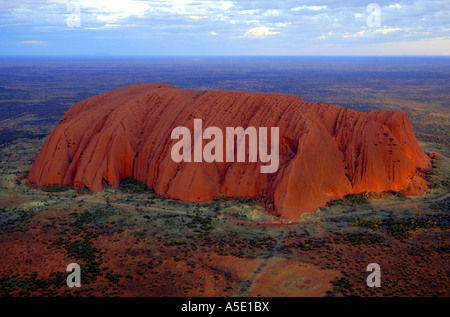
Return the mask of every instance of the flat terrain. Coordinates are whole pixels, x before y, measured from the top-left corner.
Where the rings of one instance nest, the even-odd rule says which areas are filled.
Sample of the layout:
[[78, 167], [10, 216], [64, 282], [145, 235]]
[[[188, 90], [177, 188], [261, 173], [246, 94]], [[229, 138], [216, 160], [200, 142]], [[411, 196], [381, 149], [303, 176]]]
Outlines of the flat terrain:
[[[450, 156], [449, 145], [449, 87], [448, 60], [391, 60], [389, 65], [378, 61], [294, 60], [230, 60], [226, 61], [194, 59], [163, 61], [103, 61], [99, 63], [61, 60], [24, 61], [10, 60], [0, 62], [0, 296], [56, 295], [73, 296], [423, 296], [449, 296], [449, 195]], [[397, 193], [371, 194], [332, 202], [326, 207], [286, 224], [262, 206], [259, 199], [239, 198], [221, 198], [198, 204], [171, 200], [154, 194], [151, 189], [133, 181], [125, 182], [118, 188], [111, 187], [100, 193], [60, 186], [37, 189], [27, 183], [26, 176], [45, 139], [64, 112], [72, 104], [89, 96], [131, 83], [162, 81], [185, 88], [205, 89], [212, 88], [275, 91], [297, 94], [307, 100], [339, 104], [363, 111], [375, 109], [401, 109], [408, 113], [421, 146], [428, 153], [439, 153], [428, 173], [430, 188], [423, 197], [410, 197]], [[80, 264], [82, 271], [82, 287], [78, 289], [67, 288], [65, 267], [72, 262]], [[379, 289], [366, 287], [367, 265], [374, 262], [382, 267], [382, 285]]]

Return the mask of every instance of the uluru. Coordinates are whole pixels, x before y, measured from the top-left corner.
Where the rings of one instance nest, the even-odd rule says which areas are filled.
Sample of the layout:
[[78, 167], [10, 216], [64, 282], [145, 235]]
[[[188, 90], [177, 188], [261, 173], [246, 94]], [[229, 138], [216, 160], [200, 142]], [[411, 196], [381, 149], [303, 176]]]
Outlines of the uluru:
[[[352, 193], [394, 191], [417, 193], [426, 189], [426, 182], [417, 171], [428, 168], [430, 159], [419, 146], [407, 115], [398, 111], [375, 111], [363, 113], [336, 105], [308, 102], [297, 96], [277, 93], [240, 92], [215, 89], [202, 91], [181, 89], [167, 84], [158, 83], [126, 86], [76, 103], [64, 115], [47, 139], [31, 169], [28, 178], [29, 182], [41, 185], [63, 184], [89, 188], [95, 192], [102, 191], [105, 185], [118, 186], [123, 178], [133, 178], [153, 188], [156, 193], [169, 198], [188, 201], [206, 201], [220, 196], [233, 197], [251, 197], [266, 196], [271, 200], [277, 213], [286, 219], [294, 219], [325, 205], [329, 201]], [[202, 119], [204, 127], [279, 127], [279, 169], [274, 173], [260, 173], [261, 162], [173, 162], [170, 150], [177, 141], [171, 138], [171, 133], [176, 127], [183, 126], [193, 131], [193, 119]]]

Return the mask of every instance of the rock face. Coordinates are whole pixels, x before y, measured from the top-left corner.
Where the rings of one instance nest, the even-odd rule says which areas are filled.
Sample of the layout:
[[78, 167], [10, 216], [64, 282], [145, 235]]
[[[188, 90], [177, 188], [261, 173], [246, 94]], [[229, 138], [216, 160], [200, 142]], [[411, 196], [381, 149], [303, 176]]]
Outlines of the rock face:
[[[328, 201], [352, 193], [392, 190], [421, 191], [427, 183], [416, 173], [416, 168], [427, 168], [430, 160], [419, 147], [408, 118], [404, 113], [393, 111], [375, 111], [363, 113], [337, 106], [307, 102], [296, 96], [277, 93], [254, 93], [213, 90], [206, 91], [184, 90], [165, 84], [138, 84], [121, 88], [77, 103], [68, 110], [46, 141], [29, 173], [29, 181], [41, 185], [64, 184], [87, 187], [96, 192], [101, 191], [106, 183], [117, 187], [122, 179], [131, 177], [152, 187], [157, 193], [171, 198], [190, 201], [208, 200], [218, 196], [243, 197], [266, 195], [274, 202], [274, 207], [284, 218], [293, 219], [307, 212], [313, 212]], [[280, 163], [278, 171], [272, 174], [260, 174], [260, 162], [228, 163], [184, 162], [177, 164], [171, 158], [171, 148], [178, 140], [171, 140], [171, 131], [178, 126], [184, 126], [193, 131], [194, 118], [203, 119], [203, 129], [210, 126], [221, 127], [279, 127], [280, 141]]]

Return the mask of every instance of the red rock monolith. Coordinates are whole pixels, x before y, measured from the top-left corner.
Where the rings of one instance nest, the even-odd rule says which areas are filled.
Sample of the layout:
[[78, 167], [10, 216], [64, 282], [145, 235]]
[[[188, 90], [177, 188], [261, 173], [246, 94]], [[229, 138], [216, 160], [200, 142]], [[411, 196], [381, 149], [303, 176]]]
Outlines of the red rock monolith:
[[[152, 187], [156, 193], [170, 198], [191, 201], [201, 201], [224, 195], [230, 197], [255, 197], [266, 194], [273, 201], [276, 212], [286, 219], [294, 219], [307, 212], [312, 212], [330, 200], [342, 197], [349, 193], [394, 191], [421, 192], [427, 185], [417, 172], [416, 168], [426, 169], [431, 159], [420, 149], [409, 120], [404, 113], [395, 111], [375, 111], [363, 113], [335, 105], [307, 102], [296, 96], [278, 93], [257, 93], [215, 90], [204, 91], [184, 90], [165, 84], [139, 84], [125, 87], [84, 100], [72, 106], [65, 114], [47, 139], [29, 173], [29, 181], [41, 185], [64, 184], [89, 187], [94, 192], [101, 191], [106, 183], [117, 187], [122, 179], [131, 177]], [[203, 129], [209, 126], [224, 127], [279, 127], [280, 139], [280, 167], [274, 174], [260, 174], [260, 163], [238, 162], [208, 163], [184, 162], [177, 164], [171, 158], [171, 147], [177, 140], [171, 140], [171, 132], [175, 127], [184, 126], [192, 130], [195, 117], [203, 120]]]

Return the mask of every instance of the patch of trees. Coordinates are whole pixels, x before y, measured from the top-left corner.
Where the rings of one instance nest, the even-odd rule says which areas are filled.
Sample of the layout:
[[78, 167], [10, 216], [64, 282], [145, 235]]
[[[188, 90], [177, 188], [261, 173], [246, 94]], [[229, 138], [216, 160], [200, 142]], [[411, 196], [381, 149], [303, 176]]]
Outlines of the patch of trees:
[[64, 192], [69, 190], [70, 188], [70, 186], [68, 185], [46, 185], [41, 188], [42, 191], [47, 192]]
[[126, 193], [143, 193], [147, 192], [150, 193], [154, 193], [153, 189], [145, 184], [136, 180], [132, 178], [126, 178], [121, 181], [121, 182], [119, 186], [119, 190]]
[[327, 202], [327, 206], [330, 207], [340, 205], [357, 205], [369, 203], [366, 197], [362, 194], [347, 194], [344, 199], [338, 199]]
[[9, 145], [16, 140], [21, 139], [38, 139], [46, 137], [46, 135], [44, 134], [36, 134], [26, 131], [7, 129], [3, 130], [0, 130], [0, 139], [1, 141], [0, 146], [3, 147]]
[[349, 218], [349, 224], [352, 225], [372, 229], [383, 229], [392, 236], [399, 239], [404, 239], [409, 237], [413, 231], [420, 229], [424, 229], [437, 228], [446, 229], [450, 228], [450, 215], [444, 215], [429, 215], [422, 217], [412, 217], [401, 219], [391, 218], [379, 220], [379, 219], [358, 219]]
[[343, 241], [349, 243], [353, 245], [368, 244], [377, 244], [381, 243], [385, 241], [385, 237], [379, 235], [360, 233], [356, 233], [358, 234], [348, 234], [344, 236]]

